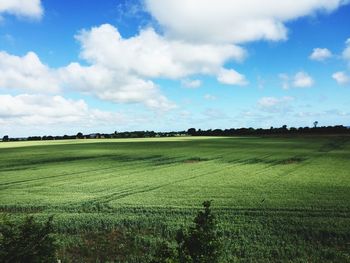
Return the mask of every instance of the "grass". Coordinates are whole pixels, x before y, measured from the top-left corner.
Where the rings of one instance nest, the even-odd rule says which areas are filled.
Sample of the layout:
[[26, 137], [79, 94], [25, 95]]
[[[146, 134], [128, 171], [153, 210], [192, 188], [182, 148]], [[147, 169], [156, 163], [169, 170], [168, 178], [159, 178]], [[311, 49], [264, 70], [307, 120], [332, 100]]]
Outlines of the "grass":
[[95, 140], [82, 140], [39, 142], [22, 142], [0, 143], [0, 213], [21, 217], [27, 214], [33, 214], [40, 219], [54, 214], [56, 225], [63, 239], [67, 240], [81, 233], [118, 227], [144, 230], [143, 236], [152, 243], [157, 239], [171, 239], [179, 226], [188, 224], [204, 200], [213, 200], [213, 208], [219, 220], [225, 246], [224, 261], [291, 261], [331, 261], [346, 262], [350, 260], [350, 137], [324, 136], [310, 137], [273, 137], [263, 138], [253, 137], [221, 138], [215, 137]]

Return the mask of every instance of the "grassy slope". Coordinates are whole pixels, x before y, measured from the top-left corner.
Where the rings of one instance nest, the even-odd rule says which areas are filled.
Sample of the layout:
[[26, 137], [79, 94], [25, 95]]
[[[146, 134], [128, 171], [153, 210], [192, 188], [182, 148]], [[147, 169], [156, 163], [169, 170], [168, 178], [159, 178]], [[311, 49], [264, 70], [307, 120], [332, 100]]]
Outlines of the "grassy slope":
[[176, 228], [183, 223], [187, 223], [203, 200], [212, 199], [226, 237], [226, 258], [231, 260], [234, 255], [244, 259], [291, 259], [310, 260], [327, 259], [341, 261], [349, 260], [350, 220], [350, 139], [342, 137], [301, 137], [297, 138], [188, 138], [75, 141], [0, 143], [0, 207], [3, 212], [18, 213], [56, 214], [56, 220], [61, 231], [78, 232], [83, 229], [95, 229], [117, 225], [138, 225], [155, 230], [153, 234], [172, 235]]

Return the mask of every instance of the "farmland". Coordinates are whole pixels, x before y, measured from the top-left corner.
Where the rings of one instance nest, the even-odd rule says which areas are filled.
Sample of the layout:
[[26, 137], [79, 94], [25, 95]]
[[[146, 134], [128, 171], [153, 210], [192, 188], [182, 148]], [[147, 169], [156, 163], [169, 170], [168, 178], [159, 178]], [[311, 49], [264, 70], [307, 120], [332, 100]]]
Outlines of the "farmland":
[[17, 218], [32, 214], [40, 220], [52, 215], [64, 247], [76, 241], [81, 233], [120, 228], [138, 229], [142, 233], [139, 242], [147, 243], [150, 247], [161, 239], [171, 239], [180, 225], [188, 225], [204, 200], [213, 200], [213, 210], [217, 216], [224, 243], [223, 261], [230, 262], [239, 259], [243, 261], [259, 260], [332, 261], [345, 262], [350, 260], [350, 137], [333, 136], [301, 137], [198, 137], [135, 139], [81, 140], [40, 142], [12, 142], [0, 144], [0, 214]]

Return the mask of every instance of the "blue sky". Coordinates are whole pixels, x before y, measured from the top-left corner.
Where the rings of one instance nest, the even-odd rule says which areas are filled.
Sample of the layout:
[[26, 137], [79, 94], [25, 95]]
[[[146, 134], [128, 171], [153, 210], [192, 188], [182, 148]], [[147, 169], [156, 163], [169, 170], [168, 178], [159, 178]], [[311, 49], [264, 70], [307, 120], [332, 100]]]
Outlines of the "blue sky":
[[205, 129], [250, 127], [309, 126], [317, 119], [320, 125], [350, 125], [350, 1], [336, 0], [288, 0], [284, 1], [232, 0], [161, 0], [104, 1], [4, 0], [0, 7], [0, 135], [20, 136], [54, 134], [66, 134], [136, 130], [155, 130], [159, 131], [184, 130], [193, 127]]

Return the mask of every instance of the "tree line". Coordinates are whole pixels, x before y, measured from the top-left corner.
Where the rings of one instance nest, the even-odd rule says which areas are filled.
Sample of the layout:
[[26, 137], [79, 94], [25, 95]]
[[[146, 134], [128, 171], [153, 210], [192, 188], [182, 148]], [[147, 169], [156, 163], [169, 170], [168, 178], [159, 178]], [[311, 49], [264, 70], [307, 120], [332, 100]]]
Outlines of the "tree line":
[[51, 136], [53, 135], [39, 136], [31, 136], [24, 138], [9, 137], [9, 135], [3, 136], [2, 140], [3, 142], [24, 140], [29, 141], [51, 140], [94, 139], [99, 139], [103, 138], [107, 139], [114, 138], [141, 138], [164, 137], [189, 136], [253, 136], [276, 135], [303, 135], [312, 134], [316, 135], [337, 134], [350, 134], [350, 128], [342, 125], [317, 127], [317, 122], [315, 122], [313, 127], [301, 127], [297, 128], [293, 127], [288, 128], [286, 124], [281, 127], [271, 127], [267, 129], [259, 128], [256, 129], [251, 127], [249, 128], [213, 129], [203, 130], [201, 129], [191, 128], [186, 131], [157, 132], [153, 131], [131, 131], [108, 133], [100, 133], [84, 134], [80, 131], [75, 135]]
[[313, 128], [307, 127], [301, 127], [297, 128], [293, 127], [288, 128], [286, 124], [281, 127], [276, 128], [271, 126], [269, 129], [258, 128], [256, 129], [252, 128], [224, 129], [225, 130], [219, 129], [214, 129], [204, 130], [192, 128], [188, 129], [187, 134], [193, 136], [245, 136], [254, 135], [258, 136], [265, 135], [285, 135], [302, 134], [300, 135], [307, 134], [316, 134], [314, 135], [321, 134], [350, 134], [350, 127], [346, 127], [342, 125], [333, 126], [311, 127]]

